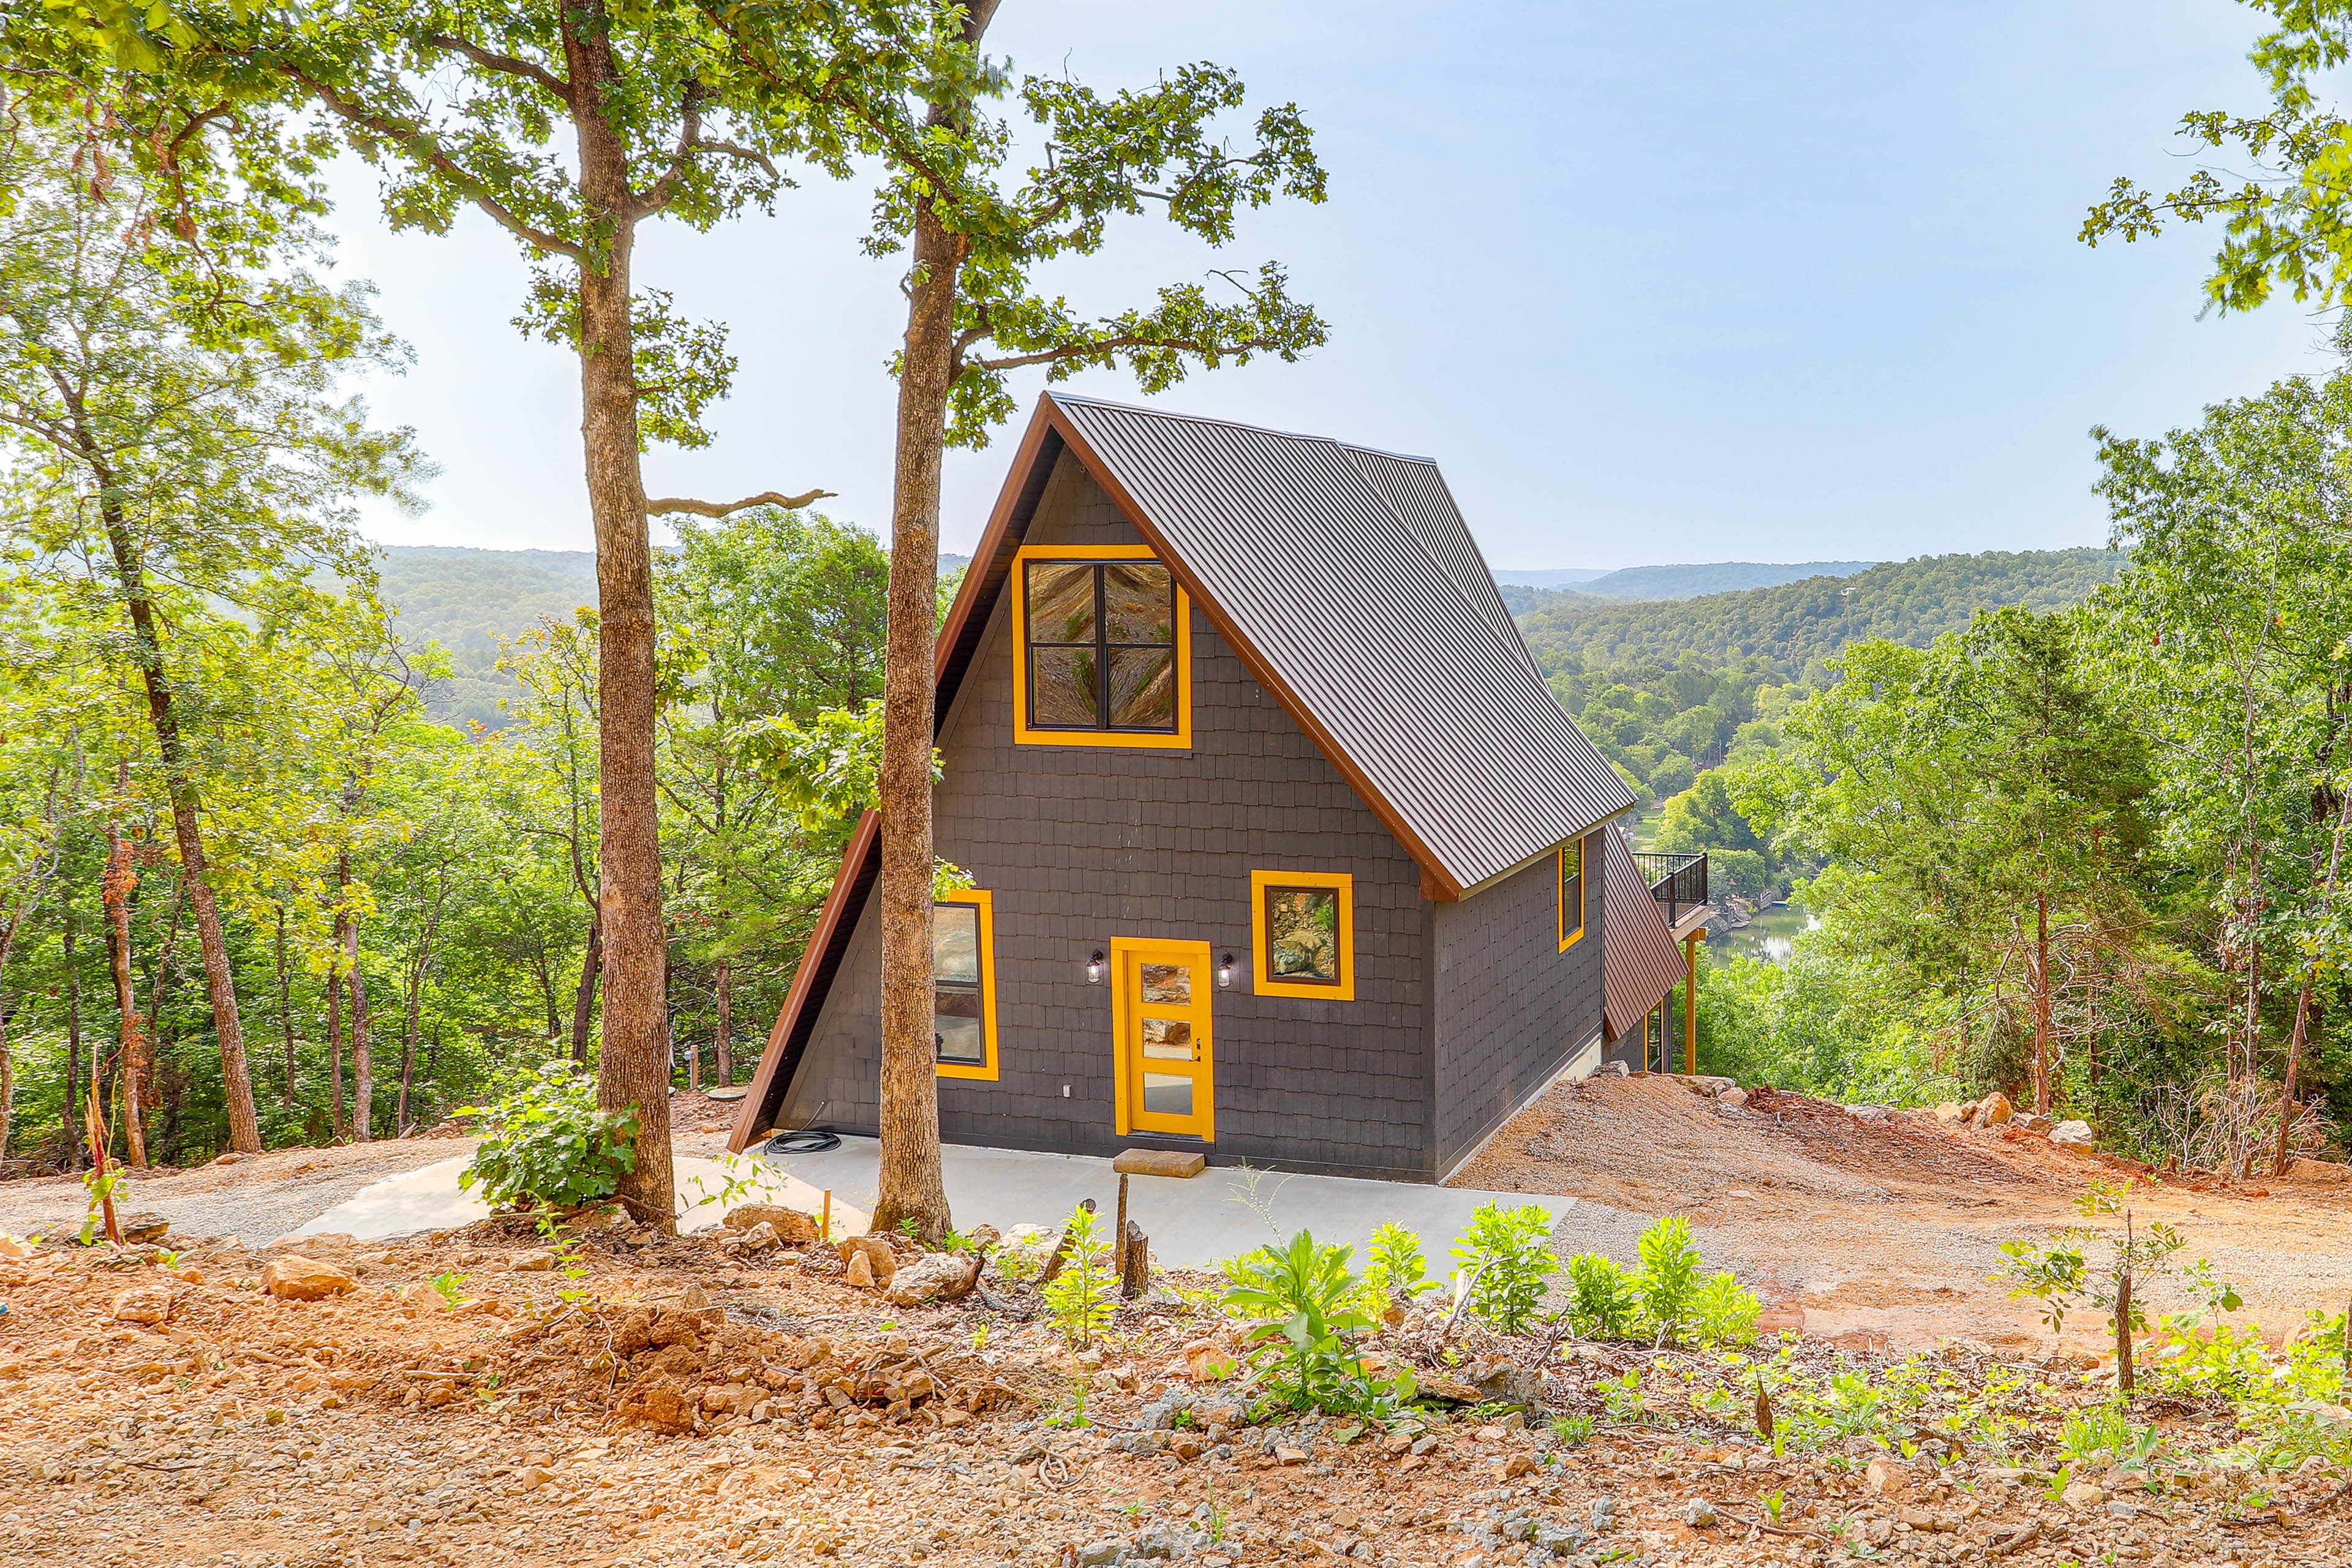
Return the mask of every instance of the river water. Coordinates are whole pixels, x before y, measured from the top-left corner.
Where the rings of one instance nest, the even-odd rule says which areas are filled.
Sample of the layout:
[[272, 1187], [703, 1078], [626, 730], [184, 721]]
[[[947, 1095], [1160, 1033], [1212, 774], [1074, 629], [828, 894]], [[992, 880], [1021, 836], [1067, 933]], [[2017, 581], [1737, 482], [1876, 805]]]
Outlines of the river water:
[[1798, 934], [1819, 927], [1819, 920], [1801, 906], [1780, 904], [1759, 913], [1748, 924], [1737, 930], [1724, 929], [1711, 934], [1706, 946], [1710, 956], [1717, 959], [1757, 958], [1785, 964], [1793, 955], [1793, 941]]

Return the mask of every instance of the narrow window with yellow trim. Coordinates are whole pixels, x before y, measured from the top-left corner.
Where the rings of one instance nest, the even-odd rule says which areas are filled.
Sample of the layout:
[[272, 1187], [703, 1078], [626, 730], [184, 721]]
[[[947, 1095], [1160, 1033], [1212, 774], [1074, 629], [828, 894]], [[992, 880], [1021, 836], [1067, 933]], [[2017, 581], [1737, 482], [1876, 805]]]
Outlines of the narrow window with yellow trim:
[[1186, 748], [1191, 745], [1190, 597], [1147, 546], [1026, 546], [1015, 553], [1013, 598], [1014, 729], [1016, 743]]
[[1255, 870], [1251, 873], [1254, 944], [1254, 988], [1256, 994], [1339, 1001], [1354, 1000], [1355, 969], [1351, 875], [1345, 873]]
[[999, 1076], [993, 956], [992, 894], [985, 889], [949, 890], [933, 906], [935, 1071], [942, 1078], [995, 1080]]
[[1586, 920], [1585, 847], [1582, 838], [1563, 843], [1558, 849], [1558, 948], [1563, 952], [1577, 942], [1584, 933]]

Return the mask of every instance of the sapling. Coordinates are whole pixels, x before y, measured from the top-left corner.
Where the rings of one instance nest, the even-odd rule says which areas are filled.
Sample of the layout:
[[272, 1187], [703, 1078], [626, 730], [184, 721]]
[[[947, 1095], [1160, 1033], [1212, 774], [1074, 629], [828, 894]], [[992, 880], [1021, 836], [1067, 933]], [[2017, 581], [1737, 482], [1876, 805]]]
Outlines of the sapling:
[[1096, 1230], [1097, 1216], [1092, 1209], [1083, 1205], [1074, 1210], [1065, 1230], [1062, 1269], [1041, 1290], [1055, 1322], [1073, 1347], [1085, 1348], [1110, 1319], [1115, 1277], [1104, 1260], [1108, 1249]]
[[[2117, 1386], [2126, 1395], [2136, 1388], [2134, 1332], [2147, 1327], [2146, 1316], [2134, 1292], [2187, 1244], [2177, 1229], [2161, 1221], [2152, 1222], [2141, 1235], [2127, 1203], [2132, 1183], [2100, 1182], [2076, 1198], [2076, 1208], [2087, 1219], [2120, 1213], [2124, 1221], [2123, 1235], [2088, 1226], [2070, 1226], [2055, 1231], [2047, 1246], [2016, 1238], [2001, 1246], [2007, 1260], [1999, 1278], [2013, 1281], [2011, 1299], [2035, 1298], [2054, 1336], [2062, 1331], [2066, 1312], [2081, 1299], [2109, 1311], [2117, 1360]], [[2217, 1307], [2234, 1310], [2240, 1302], [2234, 1289], [2210, 1281], [2210, 1269], [2201, 1262], [2185, 1272], [2192, 1281], [2203, 1283]], [[2089, 1248], [2105, 1247], [2105, 1254], [2095, 1266], [2090, 1261]]]

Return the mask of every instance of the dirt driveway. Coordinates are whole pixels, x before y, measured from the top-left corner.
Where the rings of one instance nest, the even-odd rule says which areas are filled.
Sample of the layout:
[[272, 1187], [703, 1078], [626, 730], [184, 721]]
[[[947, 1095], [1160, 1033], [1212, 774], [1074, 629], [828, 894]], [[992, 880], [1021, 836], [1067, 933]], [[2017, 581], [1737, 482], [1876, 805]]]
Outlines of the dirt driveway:
[[[1668, 1077], [1605, 1078], [1559, 1086], [1503, 1129], [1453, 1185], [1568, 1194], [1637, 1215], [1686, 1215], [1709, 1262], [1734, 1268], [1769, 1300], [1773, 1321], [1857, 1346], [1928, 1346], [1946, 1337], [1977, 1341], [2012, 1353], [2048, 1343], [2034, 1310], [1987, 1279], [2001, 1264], [2000, 1244], [2079, 1221], [2073, 1201], [2095, 1179], [2120, 1180], [2121, 1172], [2064, 1153], [2032, 1135], [1961, 1132], [1908, 1114], [1871, 1121], [1825, 1102], [1765, 1089], [1752, 1090], [1747, 1110], [1724, 1109]], [[2343, 1310], [2352, 1289], [2352, 1186], [2330, 1183], [2258, 1184], [2235, 1192], [2140, 1179], [2130, 1202], [2137, 1222], [2168, 1221], [2188, 1240], [2179, 1260], [2207, 1259], [2242, 1293], [2248, 1311], [2276, 1334], [2298, 1329], [2310, 1310]], [[2102, 1316], [2084, 1310], [2069, 1321], [2068, 1342], [2092, 1349]], [[2177, 1288], [2144, 1292], [2153, 1316], [2188, 1304]], [[1605, 1245], [1629, 1265], [1635, 1260], [1615, 1226]]]

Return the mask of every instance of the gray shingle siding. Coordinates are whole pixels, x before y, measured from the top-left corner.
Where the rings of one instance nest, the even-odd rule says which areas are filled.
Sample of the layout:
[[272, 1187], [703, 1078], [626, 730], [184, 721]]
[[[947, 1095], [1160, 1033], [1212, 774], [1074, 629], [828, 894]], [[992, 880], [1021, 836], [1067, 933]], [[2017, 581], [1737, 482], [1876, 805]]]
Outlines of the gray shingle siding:
[[[1436, 1172], [1446, 1174], [1601, 1030], [1604, 994], [1602, 900], [1596, 885], [1588, 900], [1586, 936], [1564, 953], [1558, 949], [1556, 861], [1546, 856], [1473, 899], [1434, 906], [1432, 924], [1435, 958], [1434, 1099], [1439, 1146]], [[1598, 867], [1600, 843], [1594, 838], [1587, 863]]]

